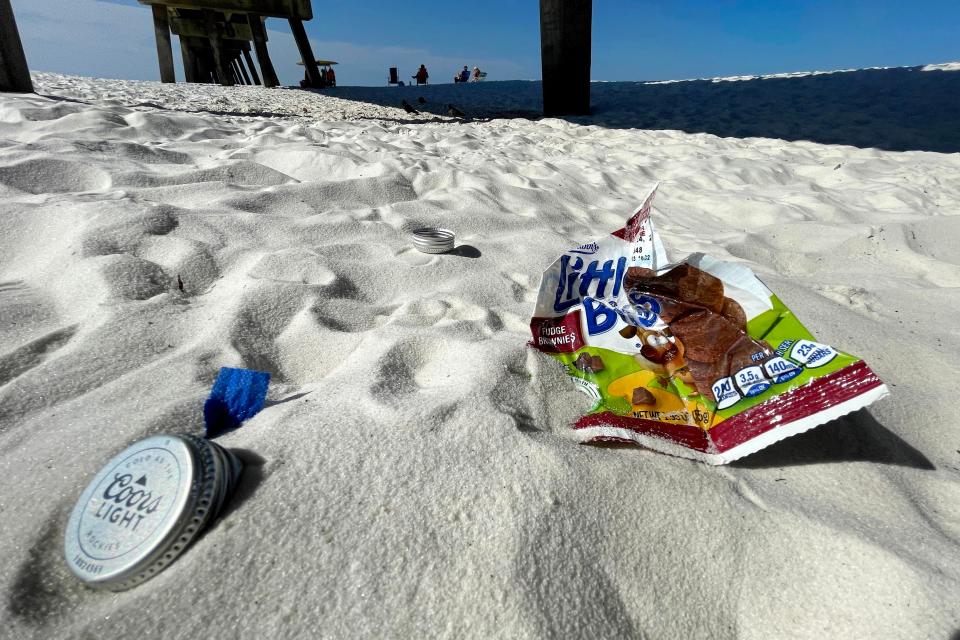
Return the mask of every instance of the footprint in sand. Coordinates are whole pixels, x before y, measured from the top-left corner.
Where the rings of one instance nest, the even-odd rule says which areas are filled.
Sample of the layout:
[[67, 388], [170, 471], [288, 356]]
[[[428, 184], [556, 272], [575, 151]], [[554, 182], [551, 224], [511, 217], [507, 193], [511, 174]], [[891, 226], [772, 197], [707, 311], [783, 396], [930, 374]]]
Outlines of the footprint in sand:
[[61, 322], [53, 302], [21, 281], [0, 282], [0, 352], [0, 387], [44, 362], [68, 343], [77, 331], [78, 325], [58, 326]]
[[33, 339], [61, 325], [54, 300], [20, 280], [0, 282], [0, 345], [17, 345]]
[[532, 351], [518, 347], [505, 354], [507, 361], [505, 365], [498, 369], [500, 373], [490, 395], [500, 411], [510, 416], [519, 431], [529, 433], [543, 430], [543, 424], [548, 418], [544, 410], [545, 398], [550, 396], [530, 384], [536, 373], [531, 356], [535, 357]]
[[[241, 193], [231, 195], [224, 204], [243, 211], [271, 214], [286, 217], [301, 217], [336, 211], [350, 211], [380, 207], [396, 203], [416, 200], [417, 195], [408, 179], [395, 175], [359, 178], [333, 181], [293, 183], [289, 178], [286, 184], [280, 184], [267, 192]], [[322, 225], [329, 225], [329, 220], [321, 220]]]
[[23, 120], [34, 122], [43, 122], [56, 120], [66, 116], [81, 112], [85, 109], [85, 105], [66, 103], [55, 103], [50, 105], [34, 108], [22, 108], [16, 109]]
[[97, 167], [85, 163], [48, 157], [40, 159], [33, 159], [11, 164], [0, 165], [0, 184], [31, 194], [65, 193], [104, 190], [111, 186], [111, 178], [108, 173]]
[[82, 153], [87, 152], [102, 154], [105, 159], [125, 158], [143, 164], [188, 164], [192, 162], [191, 156], [185, 153], [133, 142], [123, 141], [119, 142], [102, 140], [103, 141], [76, 141], [72, 143], [75, 149]]
[[315, 252], [305, 248], [292, 248], [284, 250], [273, 252], [262, 257], [259, 261], [248, 273], [250, 277], [258, 279], [300, 284], [328, 286], [334, 284], [338, 277], [326, 264], [326, 260]]
[[422, 411], [434, 407], [437, 402], [458, 402], [480, 391], [476, 384], [479, 372], [497, 366], [493, 361], [491, 348], [479, 341], [452, 340], [448, 336], [420, 330], [404, 332], [403, 337], [397, 338], [377, 360], [373, 370], [369, 393], [378, 404], [395, 405], [411, 401], [419, 403]]
[[80, 236], [81, 256], [90, 257], [124, 253], [134, 254], [143, 240], [153, 236], [166, 236], [178, 227], [178, 218], [173, 207], [163, 206], [150, 207], [124, 200], [106, 203], [101, 202], [73, 205], [74, 211], [83, 216], [89, 216], [89, 220]]
[[351, 298], [322, 297], [308, 300], [275, 339], [278, 361], [290, 383], [301, 384], [318, 381], [339, 367], [350, 361], [351, 355], [362, 343], [369, 332], [377, 331], [387, 323], [397, 305], [374, 305]]
[[237, 185], [270, 186], [282, 185], [291, 181], [290, 177], [262, 165], [247, 161], [234, 161], [215, 167], [204, 169], [194, 169], [171, 175], [162, 175], [152, 171], [131, 171], [115, 175], [114, 182], [115, 186], [132, 187], [154, 187], [215, 182]]
[[370, 394], [381, 402], [394, 403], [403, 396], [415, 394], [419, 388], [414, 379], [416, 373], [426, 360], [430, 347], [426, 342], [412, 341], [403, 341], [392, 346], [379, 360], [373, 377], [374, 381], [370, 386]]
[[350, 298], [324, 298], [319, 300], [312, 306], [311, 311], [317, 322], [322, 326], [330, 330], [342, 333], [360, 333], [377, 329], [384, 326], [398, 307], [397, 305], [373, 305]]
[[90, 258], [87, 262], [92, 268], [108, 299], [145, 300], [169, 290], [174, 286], [174, 280], [156, 264], [127, 254], [115, 254]]
[[31, 341], [6, 353], [0, 353], [0, 386], [2, 386], [45, 361], [54, 353], [65, 346], [76, 333], [78, 326], [73, 325], [52, 332]]
[[13, 581], [6, 598], [7, 609], [11, 615], [34, 627], [43, 627], [62, 619], [84, 603], [100, 602], [111, 596], [87, 588], [71, 574], [62, 558], [63, 538], [63, 527], [72, 504], [63, 503], [45, 520], [33, 543], [19, 560], [19, 566], [9, 567], [13, 572]]
[[216, 260], [212, 254], [209, 246], [205, 243], [184, 238], [168, 236], [147, 236], [140, 243], [137, 249], [137, 257], [159, 265], [165, 273], [170, 274], [171, 282], [177, 281], [178, 276], [183, 284], [182, 295], [191, 296], [204, 294], [220, 277], [221, 272]]
[[276, 339], [294, 316], [302, 302], [303, 292], [292, 291], [290, 287], [259, 287], [253, 290], [247, 290], [233, 320], [230, 332], [230, 344], [241, 358], [244, 368], [268, 372], [278, 381], [285, 381]]

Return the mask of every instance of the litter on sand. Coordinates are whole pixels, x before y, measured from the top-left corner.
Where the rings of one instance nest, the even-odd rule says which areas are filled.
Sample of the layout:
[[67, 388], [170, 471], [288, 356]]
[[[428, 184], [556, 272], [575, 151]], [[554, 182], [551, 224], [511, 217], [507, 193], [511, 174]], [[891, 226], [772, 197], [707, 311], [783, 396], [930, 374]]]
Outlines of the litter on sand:
[[711, 464], [724, 464], [870, 404], [888, 394], [887, 387], [863, 360], [817, 341], [786, 306], [746, 266], [695, 253], [672, 264], [649, 216], [656, 186], [622, 228], [605, 237], [567, 251], [543, 273], [531, 328], [533, 347], [562, 361], [576, 386], [596, 401], [591, 410], [575, 422], [573, 428], [580, 442], [628, 442], [673, 455], [696, 459]]

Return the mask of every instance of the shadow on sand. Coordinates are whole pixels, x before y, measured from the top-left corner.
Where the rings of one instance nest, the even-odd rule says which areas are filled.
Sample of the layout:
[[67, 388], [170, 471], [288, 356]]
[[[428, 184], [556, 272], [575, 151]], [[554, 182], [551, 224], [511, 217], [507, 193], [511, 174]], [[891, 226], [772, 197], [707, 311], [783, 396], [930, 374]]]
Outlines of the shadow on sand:
[[925, 455], [878, 422], [865, 408], [804, 433], [788, 438], [754, 454], [730, 464], [731, 467], [748, 468], [764, 468], [844, 462], [868, 462], [902, 466], [932, 471], [935, 467]]
[[463, 244], [465, 245], [460, 245], [449, 251], [444, 255], [452, 255], [469, 258], [479, 258], [482, 254], [475, 246]]
[[[901, 151], [911, 150], [960, 152], [960, 71], [924, 70], [920, 67], [884, 69], [871, 69], [800, 76], [755, 78], [733, 81], [698, 80], [662, 83], [642, 82], [595, 82], [591, 84], [592, 115], [565, 118], [572, 122], [609, 128], [633, 128], [680, 131], [738, 138], [759, 137]], [[457, 85], [435, 85], [397, 88], [341, 87], [328, 92], [339, 98], [397, 107], [403, 98], [415, 103], [422, 96], [427, 102], [417, 104], [423, 115], [446, 115], [448, 103], [453, 103], [471, 119], [524, 117], [537, 120], [542, 112], [541, 83], [528, 81], [507, 81]]]

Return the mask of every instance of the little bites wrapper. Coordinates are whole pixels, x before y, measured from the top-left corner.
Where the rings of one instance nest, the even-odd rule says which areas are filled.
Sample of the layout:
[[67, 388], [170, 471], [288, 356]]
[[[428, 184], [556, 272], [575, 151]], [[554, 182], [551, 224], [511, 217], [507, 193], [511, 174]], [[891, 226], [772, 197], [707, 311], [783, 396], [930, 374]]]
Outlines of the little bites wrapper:
[[622, 228], [605, 237], [565, 252], [543, 275], [531, 328], [532, 346], [561, 360], [578, 387], [596, 401], [595, 406], [572, 426], [581, 442], [630, 441], [654, 450], [721, 465], [867, 405], [889, 393], [885, 385], [862, 360], [817, 341], [795, 316], [747, 267], [696, 254], [671, 265], [649, 217], [656, 186]]

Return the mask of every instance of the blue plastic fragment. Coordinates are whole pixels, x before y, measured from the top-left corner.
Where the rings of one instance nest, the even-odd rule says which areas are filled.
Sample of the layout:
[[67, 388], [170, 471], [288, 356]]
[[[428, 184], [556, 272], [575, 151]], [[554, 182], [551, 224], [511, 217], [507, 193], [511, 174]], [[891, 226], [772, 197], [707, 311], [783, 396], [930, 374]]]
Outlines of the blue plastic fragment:
[[270, 373], [236, 368], [224, 368], [220, 369], [217, 379], [204, 406], [205, 436], [211, 438], [225, 431], [239, 427], [241, 423], [255, 415], [263, 408], [270, 379]]

